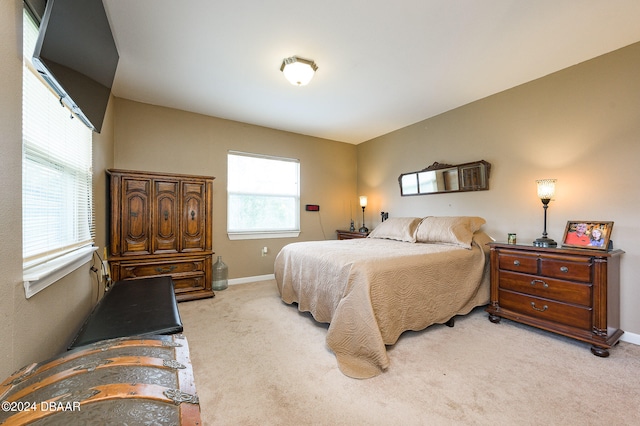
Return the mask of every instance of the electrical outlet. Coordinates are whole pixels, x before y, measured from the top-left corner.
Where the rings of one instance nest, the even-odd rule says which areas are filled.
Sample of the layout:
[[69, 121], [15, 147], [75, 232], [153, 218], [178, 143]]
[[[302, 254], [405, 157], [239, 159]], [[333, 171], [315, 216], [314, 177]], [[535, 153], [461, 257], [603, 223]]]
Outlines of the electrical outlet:
[[261, 254], [264, 258], [267, 255], [268, 251], [268, 246], [267, 248], [266, 246], [262, 248]]

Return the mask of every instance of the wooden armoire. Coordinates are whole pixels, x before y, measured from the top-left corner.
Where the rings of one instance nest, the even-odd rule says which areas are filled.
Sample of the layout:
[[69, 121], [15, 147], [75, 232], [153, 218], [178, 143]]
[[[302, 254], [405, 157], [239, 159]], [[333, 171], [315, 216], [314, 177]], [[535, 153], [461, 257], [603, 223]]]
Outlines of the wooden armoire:
[[120, 170], [108, 170], [110, 189], [110, 221], [109, 262], [113, 281], [168, 275], [173, 278], [177, 300], [181, 301], [213, 297], [212, 284], [212, 241], [213, 177]]

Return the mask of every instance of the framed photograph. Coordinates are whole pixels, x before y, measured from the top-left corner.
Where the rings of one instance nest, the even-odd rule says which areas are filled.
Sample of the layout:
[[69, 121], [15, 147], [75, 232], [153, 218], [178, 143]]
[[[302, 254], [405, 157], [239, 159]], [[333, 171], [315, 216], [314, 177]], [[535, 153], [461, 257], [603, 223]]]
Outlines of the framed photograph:
[[604, 222], [586, 221], [568, 221], [565, 229], [562, 247], [569, 247], [582, 248], [600, 250], [607, 250], [613, 225], [611, 221]]

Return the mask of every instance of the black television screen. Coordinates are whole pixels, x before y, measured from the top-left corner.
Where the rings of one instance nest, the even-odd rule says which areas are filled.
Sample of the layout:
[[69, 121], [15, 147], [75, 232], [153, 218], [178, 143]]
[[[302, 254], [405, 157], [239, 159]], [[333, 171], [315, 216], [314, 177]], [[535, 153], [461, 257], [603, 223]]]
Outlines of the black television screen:
[[118, 53], [102, 0], [47, 0], [45, 9], [40, 25], [39, 34], [32, 61], [38, 71], [60, 98], [88, 127], [97, 132], [101, 130], [119, 58]]

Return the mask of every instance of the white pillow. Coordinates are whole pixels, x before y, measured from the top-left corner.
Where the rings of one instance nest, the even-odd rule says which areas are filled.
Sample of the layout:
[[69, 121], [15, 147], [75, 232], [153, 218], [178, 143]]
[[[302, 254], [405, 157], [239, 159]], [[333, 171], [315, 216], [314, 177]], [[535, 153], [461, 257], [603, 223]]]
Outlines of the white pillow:
[[414, 243], [416, 240], [416, 230], [422, 219], [415, 217], [400, 217], [398, 218], [390, 218], [380, 224], [369, 234], [368, 238], [388, 239]]
[[485, 219], [478, 217], [461, 216], [455, 217], [444, 217], [430, 216], [424, 218], [417, 228], [416, 235], [416, 242], [423, 243], [452, 244], [466, 248], [470, 248], [474, 233], [479, 230], [482, 225], [486, 223]]

